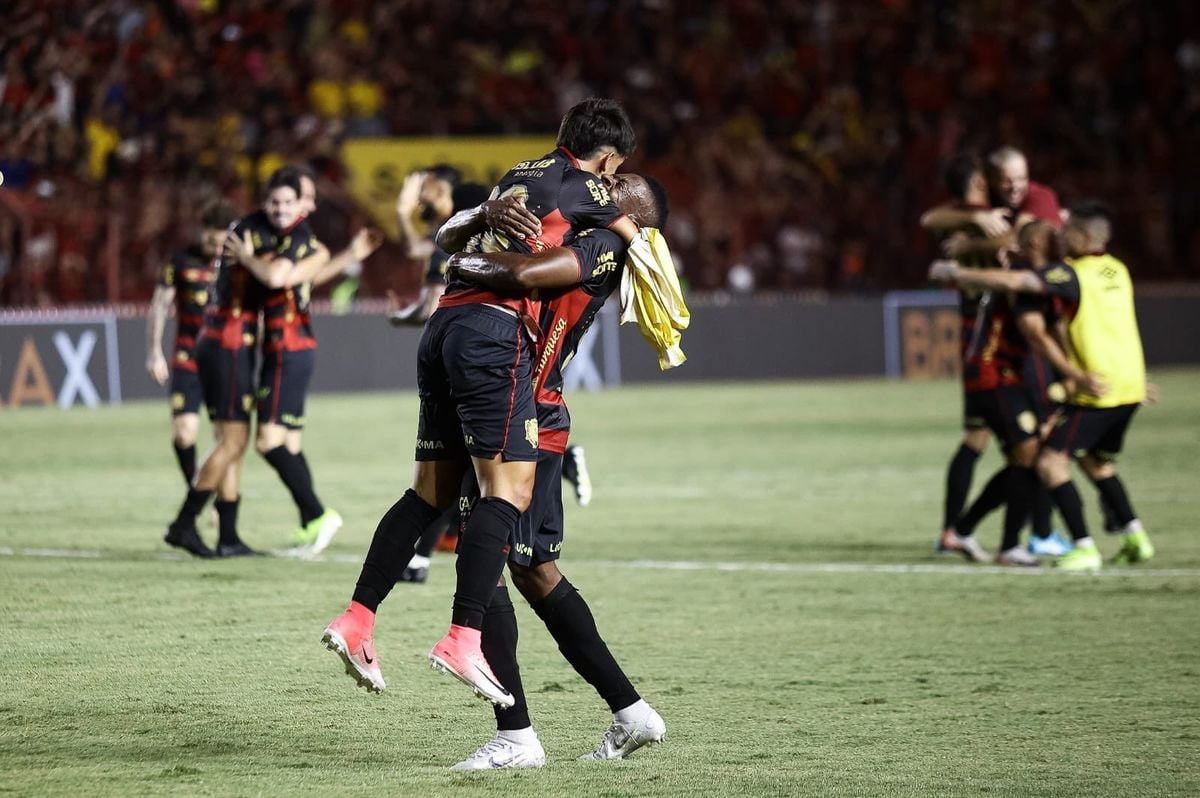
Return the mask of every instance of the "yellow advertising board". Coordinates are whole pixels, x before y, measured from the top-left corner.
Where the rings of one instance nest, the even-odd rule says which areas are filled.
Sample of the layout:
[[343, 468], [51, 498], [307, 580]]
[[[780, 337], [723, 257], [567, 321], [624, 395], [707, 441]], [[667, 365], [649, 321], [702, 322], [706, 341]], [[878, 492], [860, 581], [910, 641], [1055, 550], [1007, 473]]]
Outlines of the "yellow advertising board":
[[499, 136], [495, 137], [407, 137], [347, 140], [342, 149], [342, 159], [349, 171], [348, 189], [351, 194], [391, 237], [397, 237], [396, 200], [404, 178], [414, 170], [444, 163], [458, 168], [466, 181], [482, 183], [490, 188], [515, 164], [552, 151], [555, 145], [554, 136]]

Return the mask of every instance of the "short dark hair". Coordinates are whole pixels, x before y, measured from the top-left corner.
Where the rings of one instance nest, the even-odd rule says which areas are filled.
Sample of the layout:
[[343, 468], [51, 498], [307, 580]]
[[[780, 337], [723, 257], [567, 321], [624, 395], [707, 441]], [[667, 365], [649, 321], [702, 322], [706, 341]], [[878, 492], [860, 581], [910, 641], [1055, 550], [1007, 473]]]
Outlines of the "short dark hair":
[[1075, 203], [1069, 206], [1069, 218], [1084, 221], [1102, 220], [1111, 223], [1113, 214], [1111, 207], [1104, 201], [1097, 199], [1087, 199]]
[[275, 170], [269, 177], [265, 189], [267, 194], [278, 188], [284, 187], [293, 188], [298, 198], [301, 194], [301, 172], [294, 166], [288, 165]]
[[657, 219], [652, 223], [646, 219], [647, 226], [655, 227], [661, 230], [665, 228], [669, 215], [669, 205], [666, 191], [663, 185], [656, 179], [647, 175], [641, 175], [649, 186], [653, 199], [654, 209]]
[[611, 147], [622, 157], [630, 155], [636, 147], [636, 136], [629, 118], [619, 103], [610, 99], [592, 97], [575, 104], [563, 117], [557, 137], [557, 146], [564, 148], [577, 158], [585, 160], [595, 157], [602, 148]]
[[946, 164], [943, 171], [943, 180], [948, 191], [955, 197], [959, 199], [965, 199], [970, 183], [971, 178], [975, 173], [983, 174], [983, 162], [976, 153], [964, 152], [953, 156]]
[[422, 170], [437, 179], [449, 183], [452, 188], [458, 186], [462, 180], [462, 175], [459, 169], [447, 163], [439, 163]]
[[211, 202], [203, 208], [200, 216], [201, 226], [206, 229], [227, 229], [238, 219], [238, 215], [231, 205], [221, 200]]

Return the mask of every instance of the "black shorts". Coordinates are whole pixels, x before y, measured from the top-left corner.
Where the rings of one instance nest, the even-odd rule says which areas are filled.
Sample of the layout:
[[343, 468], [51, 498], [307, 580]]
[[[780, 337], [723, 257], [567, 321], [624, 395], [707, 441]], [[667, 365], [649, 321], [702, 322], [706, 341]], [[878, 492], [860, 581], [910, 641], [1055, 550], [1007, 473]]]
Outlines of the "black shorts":
[[964, 393], [964, 426], [968, 429], [990, 429], [1006, 450], [1022, 443], [1038, 434], [1038, 418], [1030, 392], [1023, 385], [1013, 386], [1002, 386], [997, 389]]
[[[562, 454], [543, 450], [538, 453], [535, 484], [529, 508], [521, 515], [509, 541], [508, 561], [521, 567], [559, 559], [564, 536], [564, 514], [562, 498]], [[461, 539], [475, 502], [479, 497], [478, 486], [472, 469], [468, 469], [463, 485], [459, 505], [460, 514], [459, 533]]]
[[415, 457], [420, 461], [455, 459], [468, 455], [488, 459], [502, 453], [504, 460], [531, 461], [537, 460], [538, 426], [531, 379], [531, 346], [524, 328], [516, 316], [482, 304], [437, 309], [426, 324], [418, 352], [419, 425]]
[[198, 372], [177, 368], [172, 369], [170, 385], [170, 402], [173, 416], [198, 413], [204, 399], [203, 387]]
[[1032, 399], [1034, 410], [1040, 422], [1046, 421], [1061, 408], [1066, 399], [1066, 392], [1057, 373], [1046, 359], [1035, 353], [1030, 353], [1026, 360], [1023, 376], [1024, 381]]
[[1088, 454], [1103, 460], [1114, 460], [1122, 450], [1125, 434], [1140, 404], [1132, 404], [1109, 408], [1094, 408], [1071, 405], [1065, 406], [1062, 415], [1045, 444], [1050, 448], [1077, 456]]
[[280, 424], [291, 430], [303, 429], [305, 402], [315, 365], [316, 349], [294, 351], [280, 351], [264, 353], [260, 370], [257, 393], [257, 416], [259, 424]]
[[203, 338], [197, 347], [196, 357], [200, 379], [210, 420], [226, 422], [250, 422], [250, 412], [254, 406], [254, 367], [255, 349], [250, 345], [235, 350], [222, 347], [218, 341]]

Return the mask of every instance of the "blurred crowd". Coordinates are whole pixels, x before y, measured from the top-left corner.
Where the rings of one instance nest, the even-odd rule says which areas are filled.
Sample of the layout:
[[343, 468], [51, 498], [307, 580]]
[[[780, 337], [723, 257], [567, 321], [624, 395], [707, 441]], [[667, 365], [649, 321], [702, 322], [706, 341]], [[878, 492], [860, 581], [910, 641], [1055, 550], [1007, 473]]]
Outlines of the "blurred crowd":
[[[561, 3], [541, 0], [5, 0], [0, 50], [0, 305], [144, 299], [162, 260], [191, 236], [197, 207], [219, 194], [248, 209], [264, 176], [285, 161], [308, 161], [319, 171], [322, 202], [334, 237], [360, 214], [342, 190], [341, 142], [355, 136], [553, 133], [565, 108], [593, 93], [621, 99], [639, 129], [639, 150], [626, 168], [659, 176], [674, 202], [669, 234], [688, 284], [697, 289], [870, 291], [919, 286], [934, 248], [915, 223], [922, 210], [943, 198], [939, 165], [956, 150], [1012, 144], [1028, 153], [1032, 178], [1055, 188], [1066, 203], [1089, 194], [1107, 198], [1119, 215], [1116, 247], [1143, 279], [1200, 279], [1200, 5], [1191, 0], [1007, 0], [732, 0], [698, 4], [679, 0], [620, 0]], [[417, 289], [420, 272], [394, 255], [362, 276], [367, 293]]]

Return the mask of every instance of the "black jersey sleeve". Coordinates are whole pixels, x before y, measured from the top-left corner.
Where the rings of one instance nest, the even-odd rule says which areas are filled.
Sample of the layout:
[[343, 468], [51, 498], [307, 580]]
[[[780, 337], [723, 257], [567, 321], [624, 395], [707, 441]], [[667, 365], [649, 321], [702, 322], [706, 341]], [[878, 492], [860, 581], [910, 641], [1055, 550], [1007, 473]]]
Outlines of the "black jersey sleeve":
[[294, 226], [290, 232], [281, 236], [276, 251], [277, 258], [290, 260], [295, 263], [313, 254], [316, 249], [316, 239], [306, 222], [302, 222]]
[[178, 279], [179, 273], [184, 267], [185, 259], [185, 254], [181, 251], [173, 254], [166, 264], [163, 265], [159, 272], [156, 285], [165, 288], [175, 287]]
[[620, 236], [608, 230], [600, 229], [591, 229], [583, 232], [567, 245], [577, 256], [581, 267], [580, 284], [586, 292], [595, 296], [606, 295], [612, 292], [617, 286], [624, 261], [626, 246]]
[[594, 228], [607, 229], [624, 215], [616, 205], [602, 181], [590, 173], [571, 168], [564, 176], [559, 197], [559, 208], [563, 216], [575, 229]]
[[1080, 300], [1080, 288], [1077, 275], [1072, 267], [1062, 263], [1056, 263], [1041, 269], [1038, 273], [1039, 278], [1045, 288], [1046, 294], [1069, 304], [1078, 304]]

